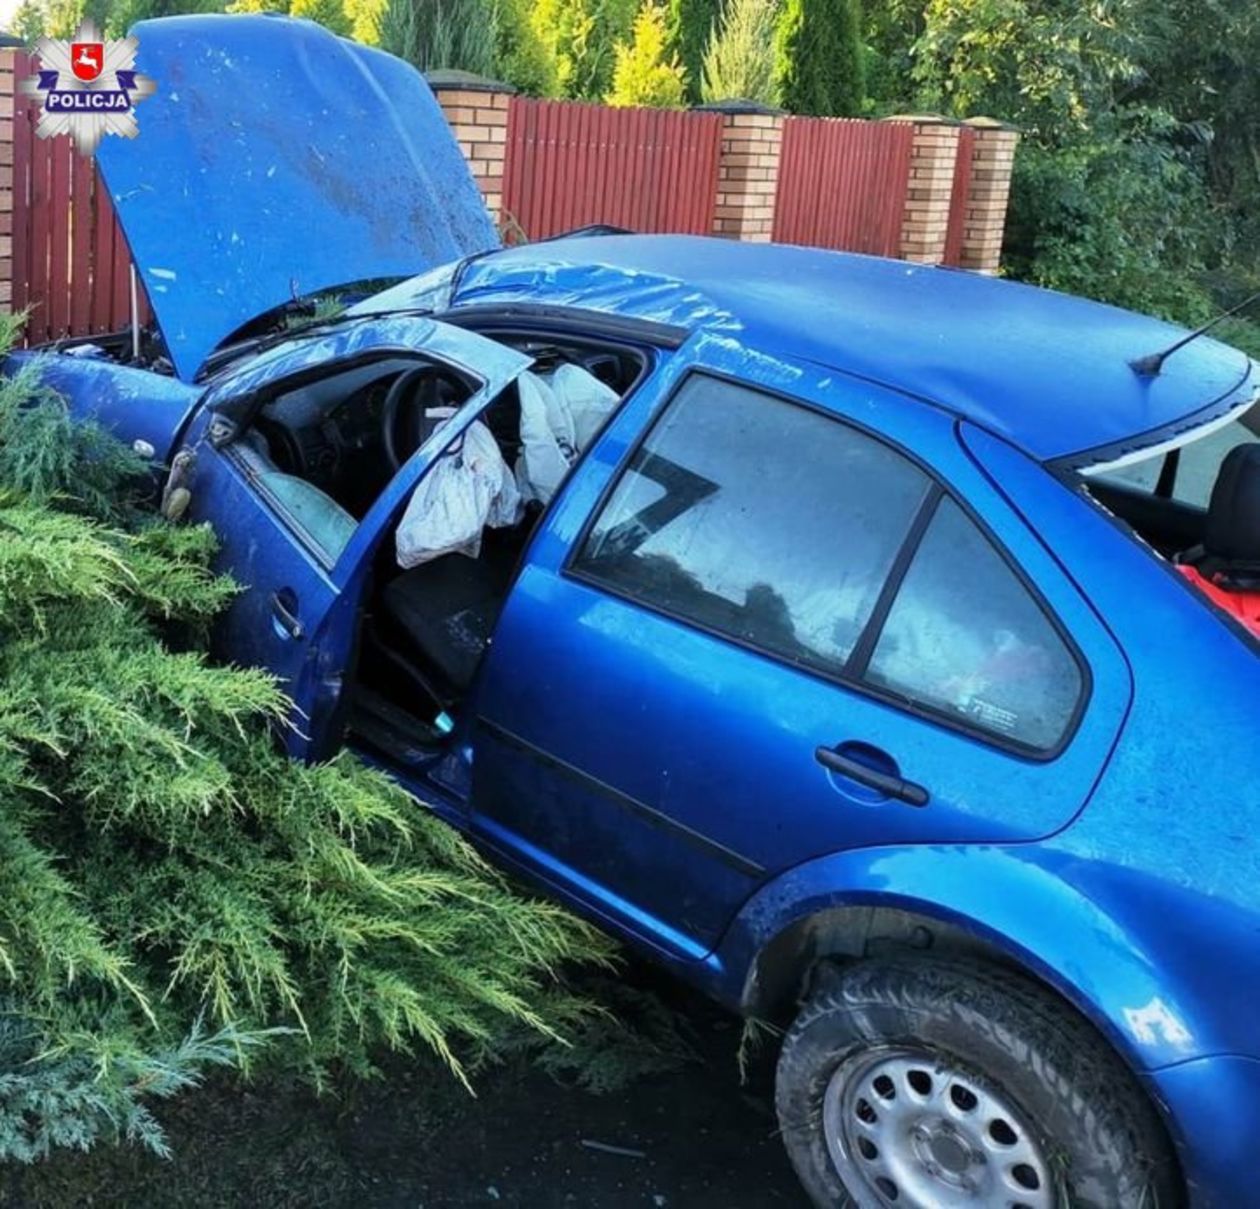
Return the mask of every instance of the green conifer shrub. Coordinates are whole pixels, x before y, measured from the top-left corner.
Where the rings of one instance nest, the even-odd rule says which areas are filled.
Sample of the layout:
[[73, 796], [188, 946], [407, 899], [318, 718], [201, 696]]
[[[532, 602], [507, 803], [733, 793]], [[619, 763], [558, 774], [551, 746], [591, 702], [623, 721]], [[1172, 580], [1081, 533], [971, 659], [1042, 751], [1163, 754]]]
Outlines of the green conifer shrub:
[[677, 57], [683, 68], [687, 87], [686, 99], [692, 103], [702, 100], [701, 85], [705, 52], [723, 13], [723, 6], [719, 0], [668, 0], [666, 12], [666, 26], [668, 46]]
[[432, 1050], [462, 1080], [520, 1031], [544, 1039], [580, 1026], [592, 1011], [556, 978], [566, 962], [607, 963], [610, 944], [559, 908], [516, 893], [453, 832], [398, 786], [345, 753], [321, 767], [299, 766], [280, 755], [269, 732], [286, 724], [287, 701], [263, 672], [212, 665], [192, 642], [238, 589], [210, 569], [216, 539], [205, 527], [171, 527], [143, 513], [128, 486], [142, 466], [98, 427], [72, 424], [63, 403], [30, 370], [0, 381], [0, 886], [0, 1159], [30, 1160], [61, 1144], [85, 1148], [101, 1138], [130, 1137], [160, 1150], [164, 1142], [146, 1102], [192, 1085], [207, 1066], [300, 1069], [320, 1086], [339, 1072], [369, 1074], [380, 1050]]
[[773, 42], [777, 9], [776, 0], [728, 0], [720, 24], [716, 26], [704, 52], [702, 96], [707, 103], [740, 98], [773, 105], [777, 99]]
[[865, 90], [865, 58], [863, 45], [861, 0], [786, 0], [778, 21], [775, 40], [776, 72], [780, 104], [793, 113], [817, 116], [855, 116], [863, 110]]
[[645, 0], [633, 25], [632, 38], [628, 43], [617, 43], [612, 85], [605, 99], [609, 105], [617, 107], [641, 106], [667, 108], [683, 106], [685, 96], [685, 85], [682, 65], [668, 52], [664, 9], [654, 0]]

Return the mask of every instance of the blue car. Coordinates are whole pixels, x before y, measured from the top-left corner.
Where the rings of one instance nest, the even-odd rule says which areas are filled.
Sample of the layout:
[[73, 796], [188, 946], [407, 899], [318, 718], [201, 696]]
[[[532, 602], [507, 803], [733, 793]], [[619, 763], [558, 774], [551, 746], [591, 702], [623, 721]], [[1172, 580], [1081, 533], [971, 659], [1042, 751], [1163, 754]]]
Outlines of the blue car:
[[[167, 516], [214, 524], [223, 567], [245, 586], [214, 636], [221, 658], [270, 668], [295, 700], [292, 755], [317, 761], [350, 744], [502, 862], [734, 1011], [784, 1025], [776, 1098], [783, 1139], [809, 1197], [819, 1206], [1028, 1209], [1259, 1205], [1254, 1158], [1260, 1135], [1260, 806], [1257, 636], [1200, 585], [1243, 594], [1260, 573], [1260, 368], [1229, 347], [1182, 330], [1112, 308], [965, 273], [814, 250], [687, 237], [591, 233], [504, 249], [424, 81], [403, 63], [300, 21], [247, 15], [142, 22], [138, 67], [158, 82], [134, 140], [105, 139], [98, 157], [155, 316], [151, 327], [13, 355], [153, 459]], [[309, 314], [311, 298], [337, 296], [344, 308], [331, 319]]]

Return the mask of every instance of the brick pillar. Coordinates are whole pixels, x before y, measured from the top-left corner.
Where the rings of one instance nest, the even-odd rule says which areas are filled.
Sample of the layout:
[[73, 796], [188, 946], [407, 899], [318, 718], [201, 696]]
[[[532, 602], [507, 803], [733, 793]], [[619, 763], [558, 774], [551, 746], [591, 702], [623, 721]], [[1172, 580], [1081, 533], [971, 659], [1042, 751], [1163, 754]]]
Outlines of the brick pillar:
[[784, 117], [783, 112], [751, 101], [731, 100], [702, 105], [696, 108], [721, 113], [723, 121], [716, 202], [712, 229], [713, 235], [756, 242], [769, 242], [772, 236]]
[[16, 39], [0, 37], [0, 311], [9, 311], [13, 296], [12, 250], [14, 206], [14, 131], [16, 88], [14, 55]]
[[974, 131], [971, 173], [960, 261], [962, 267], [993, 275], [999, 270], [1016, 146], [1020, 135], [1016, 129], [992, 118], [976, 117], [966, 122]]
[[458, 70], [434, 70], [425, 77], [448, 121], [486, 202], [492, 220], [498, 227], [502, 220], [502, 199], [507, 137], [509, 98], [516, 90], [510, 85]]
[[886, 120], [912, 123], [914, 131], [899, 255], [903, 259], [919, 263], [940, 264], [944, 259], [955, 170], [961, 129], [959, 123], [934, 115], [895, 116]]

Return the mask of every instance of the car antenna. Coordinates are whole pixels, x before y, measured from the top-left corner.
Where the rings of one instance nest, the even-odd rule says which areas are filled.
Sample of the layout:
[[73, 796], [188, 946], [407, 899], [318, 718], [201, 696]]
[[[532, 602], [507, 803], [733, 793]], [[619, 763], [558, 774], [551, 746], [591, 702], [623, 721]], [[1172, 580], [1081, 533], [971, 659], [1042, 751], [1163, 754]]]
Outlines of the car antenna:
[[1155, 377], [1159, 375], [1166, 360], [1192, 342], [1207, 333], [1224, 320], [1238, 313], [1260, 299], [1260, 291], [1257, 291], [1233, 307], [1223, 312], [1162, 351], [1137, 358], [1129, 363], [1134, 372], [1143, 377]]

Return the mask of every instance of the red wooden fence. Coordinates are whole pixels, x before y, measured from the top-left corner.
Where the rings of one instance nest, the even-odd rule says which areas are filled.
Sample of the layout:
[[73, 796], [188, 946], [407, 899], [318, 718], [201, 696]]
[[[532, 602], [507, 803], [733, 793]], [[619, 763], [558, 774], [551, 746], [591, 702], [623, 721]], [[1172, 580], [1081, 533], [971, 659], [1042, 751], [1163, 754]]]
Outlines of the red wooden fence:
[[784, 122], [773, 230], [774, 241], [893, 256], [899, 255], [914, 128], [910, 123], [788, 117]]
[[[123, 329], [130, 321], [130, 257], [106, 190], [99, 181], [93, 159], [81, 156], [68, 138], [39, 139], [34, 135], [38, 109], [18, 93], [14, 113], [12, 271], [12, 309], [31, 309], [25, 338], [32, 343]], [[15, 55], [14, 72], [18, 80], [33, 74], [30, 55], [20, 51]]]
[[514, 96], [510, 104], [503, 201], [505, 216], [517, 224], [529, 240], [536, 240], [592, 223], [609, 223], [642, 232], [680, 232], [706, 234], [711, 233], [717, 188], [722, 119], [720, 114], [640, 109], [614, 109], [596, 105], [533, 100]]
[[961, 127], [951, 198], [949, 223], [947, 231], [943, 263], [956, 268], [962, 265], [962, 251], [966, 224], [968, 197], [972, 175], [972, 164], [975, 140], [975, 129], [965, 125]]

